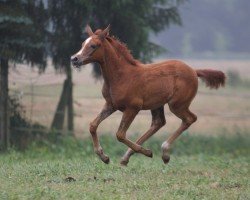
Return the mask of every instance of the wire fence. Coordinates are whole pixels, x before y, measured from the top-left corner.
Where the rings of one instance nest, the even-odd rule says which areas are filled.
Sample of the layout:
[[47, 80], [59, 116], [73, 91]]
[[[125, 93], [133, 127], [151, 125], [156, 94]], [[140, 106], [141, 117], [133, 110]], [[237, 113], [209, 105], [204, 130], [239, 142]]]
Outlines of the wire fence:
[[[64, 82], [64, 76], [60, 76], [60, 81], [53, 82], [56, 76], [54, 72], [50, 70], [44, 74], [40, 74], [36, 71], [29, 73], [31, 71], [18, 71], [15, 69], [11, 70], [10, 86], [10, 94], [14, 96], [24, 107], [25, 112], [23, 113], [25, 118], [29, 120], [32, 123], [34, 119], [44, 119], [48, 122], [41, 125], [45, 125], [46, 129], [37, 129], [32, 126], [28, 127], [19, 127], [11, 126], [9, 130], [24, 131], [30, 132], [35, 131], [47, 133], [51, 132], [50, 128], [49, 120], [47, 119], [52, 119], [55, 114], [56, 107], [60, 92], [47, 92], [46, 89], [42, 92], [36, 90], [37, 86], [41, 86], [41, 82], [40, 79], [49, 80], [49, 81], [42, 84], [43, 87], [53, 87], [49, 84], [55, 83], [60, 84]], [[227, 110], [223, 112], [212, 111], [214, 112], [205, 112], [199, 113], [199, 117], [207, 117], [223, 119], [250, 119], [250, 113], [240, 113], [236, 114], [229, 111], [231, 110]], [[86, 105], [81, 102], [90, 101], [90, 104], [101, 99], [100, 95], [95, 97], [86, 95], [77, 95], [74, 101], [75, 112], [74, 115], [75, 118], [80, 118], [84, 115], [83, 110]], [[250, 94], [243, 93], [237, 94], [228, 93], [222, 92], [216, 92], [198, 91], [198, 94], [207, 96], [211, 98], [216, 97], [235, 98], [242, 99], [247, 101], [250, 100]], [[98, 114], [98, 111], [92, 109], [87, 111], [89, 115], [92, 112], [93, 115]], [[73, 133], [67, 130], [52, 130], [54, 132]], [[142, 115], [150, 115], [150, 113], [143, 112]], [[42, 99], [47, 99], [46, 103], [40, 100]], [[171, 113], [167, 111], [166, 115], [171, 115]], [[42, 107], [42, 109], [37, 109], [38, 107]], [[62, 112], [58, 112], [58, 114], [63, 114]], [[22, 99], [25, 98], [25, 101]], [[60, 86], [59, 89], [56, 90], [60, 90]]]

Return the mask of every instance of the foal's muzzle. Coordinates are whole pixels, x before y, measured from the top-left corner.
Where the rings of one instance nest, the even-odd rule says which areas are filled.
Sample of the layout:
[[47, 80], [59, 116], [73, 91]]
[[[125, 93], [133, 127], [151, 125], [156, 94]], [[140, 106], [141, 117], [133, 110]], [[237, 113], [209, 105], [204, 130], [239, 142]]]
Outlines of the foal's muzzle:
[[79, 61], [78, 57], [76, 56], [71, 56], [71, 62], [73, 66], [79, 68], [81, 64]]
[[78, 58], [75, 56], [71, 56], [71, 62], [73, 63], [78, 61]]

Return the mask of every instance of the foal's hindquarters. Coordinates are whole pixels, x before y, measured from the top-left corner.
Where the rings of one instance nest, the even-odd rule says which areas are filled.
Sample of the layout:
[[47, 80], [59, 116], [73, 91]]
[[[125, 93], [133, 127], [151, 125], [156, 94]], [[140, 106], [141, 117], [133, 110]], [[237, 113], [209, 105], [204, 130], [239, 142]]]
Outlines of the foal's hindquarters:
[[[182, 120], [181, 126], [162, 144], [162, 159], [165, 164], [169, 163], [170, 158], [169, 153], [170, 147], [176, 138], [184, 131], [193, 123], [197, 120], [196, 115], [192, 113], [189, 109], [189, 107], [193, 99], [197, 92], [198, 84], [198, 78], [196, 73], [193, 69], [182, 63], [179, 67], [175, 68], [175, 73], [171, 76], [170, 74], [167, 79], [175, 81], [166, 89], [173, 90], [165, 92], [171, 95], [166, 102], [169, 106], [170, 111]], [[166, 124], [164, 113], [164, 103], [159, 108], [155, 109], [151, 109], [152, 119], [152, 123], [150, 129], [135, 142], [140, 145], [159, 130], [163, 126]], [[121, 161], [121, 165], [126, 165], [129, 161], [130, 156], [134, 153], [132, 149], [128, 149], [124, 155]], [[162, 77], [162, 81], [167, 78]], [[161, 67], [164, 69], [164, 66]]]
[[198, 86], [198, 78], [196, 73], [193, 69], [192, 72], [192, 76], [184, 78], [181, 78], [177, 79], [176, 83], [176, 87], [178, 88], [173, 96], [168, 103], [170, 111], [183, 121], [182, 122], [180, 126], [162, 145], [162, 157], [164, 164], [168, 163], [170, 159], [169, 152], [171, 144], [173, 143], [175, 139], [193, 123], [197, 120], [197, 116], [189, 110], [189, 107], [191, 103], [197, 92]]

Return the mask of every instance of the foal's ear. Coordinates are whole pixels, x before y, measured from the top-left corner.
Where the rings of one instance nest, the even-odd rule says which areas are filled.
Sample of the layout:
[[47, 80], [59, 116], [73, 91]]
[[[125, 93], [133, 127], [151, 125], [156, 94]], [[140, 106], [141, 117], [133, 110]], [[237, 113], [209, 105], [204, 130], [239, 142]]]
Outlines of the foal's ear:
[[103, 29], [102, 35], [103, 33], [106, 37], [107, 36], [109, 35], [110, 27], [110, 23], [104, 31]]
[[109, 35], [110, 28], [110, 24], [109, 24], [106, 29], [101, 32], [100, 37], [102, 39], [103, 39]]
[[85, 30], [88, 34], [90, 36], [94, 35], [94, 34], [90, 26], [89, 25], [88, 23], [87, 26], [86, 25]]

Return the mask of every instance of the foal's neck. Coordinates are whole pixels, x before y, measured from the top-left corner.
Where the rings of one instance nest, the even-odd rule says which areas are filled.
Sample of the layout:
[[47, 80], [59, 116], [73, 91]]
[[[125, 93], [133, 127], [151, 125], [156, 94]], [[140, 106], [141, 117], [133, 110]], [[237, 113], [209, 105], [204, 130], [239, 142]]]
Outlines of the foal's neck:
[[112, 85], [117, 83], [122, 77], [124, 77], [128, 76], [129, 73], [131, 68], [133, 67], [128, 63], [126, 62], [122, 56], [119, 56], [117, 52], [114, 48], [109, 42], [105, 42], [104, 49], [104, 56], [102, 62], [100, 62], [101, 67], [104, 80], [109, 86], [113, 86]]

